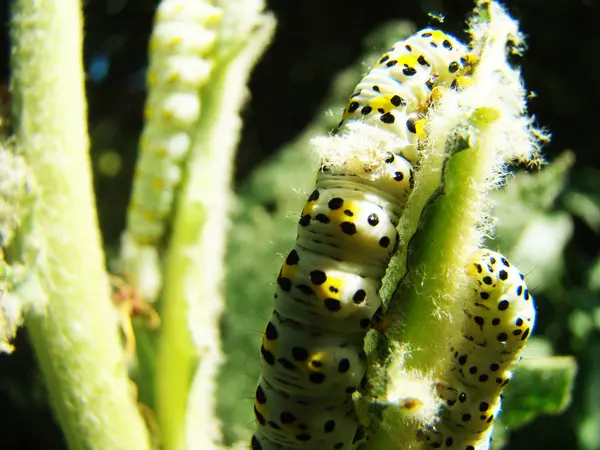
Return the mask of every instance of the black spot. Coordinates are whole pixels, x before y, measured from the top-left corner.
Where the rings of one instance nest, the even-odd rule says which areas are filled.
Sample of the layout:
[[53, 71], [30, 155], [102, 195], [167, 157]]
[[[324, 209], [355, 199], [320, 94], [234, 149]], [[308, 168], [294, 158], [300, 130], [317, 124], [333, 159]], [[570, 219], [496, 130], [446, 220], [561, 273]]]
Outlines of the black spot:
[[314, 270], [309, 273], [311, 283], [315, 285], [320, 285], [326, 282], [327, 278], [326, 273], [320, 270]]
[[313, 202], [317, 200], [318, 200], [319, 196], [320, 195], [318, 190], [314, 190], [310, 195], [308, 199], [308, 202]]
[[523, 286], [521, 285], [519, 285], [516, 290], [517, 296], [521, 296], [523, 292]]
[[390, 100], [391, 104], [396, 107], [401, 106], [405, 106], [406, 104], [403, 98], [402, 98], [398, 95], [394, 95]]
[[489, 285], [493, 284], [492, 283], [492, 278], [489, 276], [485, 276], [482, 280], [484, 284]]
[[504, 270], [500, 270], [499, 274], [499, 278], [504, 281], [508, 279], [508, 273]]
[[451, 447], [453, 445], [453, 441], [452, 437], [447, 437], [445, 441], [446, 448], [447, 447]]
[[350, 361], [346, 358], [344, 358], [339, 362], [338, 367], [338, 372], [343, 373], [347, 372], [349, 370], [350, 366]]
[[462, 415], [461, 419], [463, 422], [467, 422], [471, 420], [471, 415], [467, 413]]
[[353, 299], [354, 303], [359, 304], [360, 304], [364, 301], [366, 297], [366, 292], [362, 289], [360, 289], [356, 291], [353, 297]]
[[258, 440], [259, 439], [255, 436], [253, 436], [251, 442], [251, 450], [262, 450], [262, 446]]
[[389, 246], [390, 242], [390, 241], [389, 237], [385, 236], [379, 240], [379, 245], [384, 248], [386, 248]]
[[260, 424], [264, 426], [266, 424], [266, 420], [262, 414], [254, 407], [254, 410], [255, 416], [257, 420]]
[[305, 227], [309, 225], [311, 220], [311, 215], [309, 214], [305, 214], [300, 218], [299, 223], [302, 227]]
[[450, 73], [454, 73], [458, 71], [460, 67], [460, 65], [455, 61], [454, 61], [449, 64], [448, 69]]
[[277, 282], [279, 286], [283, 291], [288, 292], [291, 290], [291, 285], [292, 287], [291, 281], [287, 278], [279, 276], [277, 280]]
[[493, 421], [494, 417], [494, 415], [489, 415], [491, 416], [487, 419], [486, 423], [491, 423]]
[[434, 42], [430, 42], [430, 46], [434, 48], [436, 48], [439, 46]]
[[354, 216], [354, 212], [353, 211], [349, 209], [345, 209], [344, 212], [345, 215], [349, 217], [353, 217]]
[[500, 342], [506, 342], [508, 339], [508, 335], [504, 332], [502, 332], [497, 335], [497, 340]]
[[352, 235], [356, 234], [357, 230], [355, 224], [350, 222], [343, 222], [340, 226], [340, 227], [345, 234]]
[[335, 421], [333, 420], [328, 420], [324, 425], [324, 429], [325, 433], [330, 433], [334, 431], [335, 427]]
[[261, 353], [266, 363], [270, 365], [275, 365], [275, 358], [273, 354], [264, 348], [264, 346], [261, 346]]
[[505, 299], [501, 301], [500, 301], [498, 305], [498, 310], [503, 311], [507, 310], [509, 306], [509, 301]]
[[292, 266], [290, 265], [294, 265], [298, 264], [299, 260], [299, 256], [296, 250], [294, 248], [288, 255], [286, 259], [286, 264]]
[[373, 213], [368, 216], [368, 221], [369, 225], [374, 226], [378, 225], [379, 221], [377, 214]]
[[332, 198], [328, 203], [328, 207], [332, 210], [336, 210], [342, 207], [344, 201], [342, 198], [336, 197], [334, 198]]
[[458, 361], [460, 365], [464, 365], [466, 363], [467, 359], [467, 355], [461, 355], [458, 359]]
[[490, 294], [485, 292], [481, 292], [480, 294], [480, 298], [484, 300], [487, 300], [489, 298]]
[[394, 115], [388, 112], [386, 113], [381, 115], [380, 118], [381, 122], [387, 124], [392, 124], [395, 122], [395, 118]]
[[476, 269], [478, 273], [482, 273], [482, 266], [479, 264], [474, 264]]
[[260, 404], [265, 404], [267, 400], [265, 393], [261, 386], [259, 385], [256, 390], [256, 394], [255, 397], [256, 401]]
[[448, 40], [444, 40], [442, 43], [443, 47], [449, 50], [452, 50], [453, 47], [451, 42]]
[[490, 256], [489, 260], [492, 265], [494, 265], [496, 263], [496, 259], [492, 256]]
[[269, 421], [268, 424], [273, 428], [277, 430], [280, 430], [281, 428], [278, 424], [272, 421]]
[[387, 67], [392, 67], [396, 65], [397, 64], [397, 60], [390, 60], [392, 61], [388, 61], [386, 64]]
[[371, 113], [372, 109], [372, 107], [367, 105], [368, 106], [364, 106], [361, 110], [361, 114], [363, 115], [367, 115]]
[[477, 372], [477, 367], [475, 366], [471, 366], [469, 369], [469, 373], [472, 374], [478, 373]]
[[528, 289], [525, 289], [524, 292], [524, 298], [527, 302], [530, 298], [530, 297]]
[[334, 445], [334, 450], [339, 450], [343, 448], [344, 444], [345, 443], [339, 442]]
[[523, 331], [519, 329], [515, 329], [517, 330], [513, 330], [512, 334], [516, 336], [519, 336]]
[[365, 329], [369, 328], [370, 324], [370, 319], [368, 318], [363, 318], [365, 319], [361, 319], [359, 323], [361, 328], [364, 329]]
[[479, 410], [480, 412], [484, 412], [488, 410], [489, 406], [490, 405], [486, 402], [481, 402], [479, 405]]
[[407, 128], [409, 132], [414, 133], [416, 133], [416, 124], [415, 126], [416, 120], [413, 118], [409, 118], [406, 123]]
[[461, 392], [458, 397], [458, 399], [460, 403], [464, 403], [467, 399], [467, 397], [465, 393], [463, 392]]
[[492, 363], [490, 366], [490, 370], [492, 371], [496, 371], [499, 370], [499, 365], [495, 363]]
[[504, 266], [509, 267], [510, 267], [510, 265], [508, 261], [504, 258], [501, 258], [501, 261]]
[[402, 71], [405, 76], [414, 76], [417, 72], [418, 71], [414, 68], [409, 66], [405, 66]]
[[273, 340], [277, 339], [278, 335], [277, 329], [271, 321], [269, 321], [266, 327], [265, 334], [267, 340]]
[[420, 55], [417, 60], [420, 65], [430, 67], [430, 65], [429, 63], [424, 56], [425, 55]]
[[296, 418], [294, 414], [288, 412], [284, 412], [280, 414], [280, 422], [283, 424], [287, 424], [295, 422]]
[[385, 55], [379, 60], [379, 64], [383, 64], [385, 62], [389, 59], [389, 55]]
[[405, 49], [409, 52], [413, 51], [412, 50], [411, 46], [409, 45], [405, 45]]
[[347, 110], [348, 113], [353, 113], [358, 109], [359, 105], [359, 103], [355, 101], [354, 101], [350, 103]]
[[401, 172], [400, 171], [396, 171], [394, 174], [394, 180], [397, 181], [402, 181], [404, 178], [404, 174]]
[[481, 327], [483, 327], [484, 323], [484, 318], [483, 318], [479, 316], [475, 316], [474, 319], [475, 323]]
[[500, 324], [500, 319], [498, 318], [494, 318], [492, 321], [492, 325], [496, 326]]
[[325, 374], [321, 373], [311, 373], [309, 377], [310, 381], [314, 384], [322, 384], [325, 379]]
[[345, 389], [345, 392], [348, 394], [352, 394], [357, 391], [357, 388], [354, 386], [350, 386]]
[[423, 38], [427, 38], [432, 36], [432, 33], [430, 32], [425, 32], [421, 34], [422, 39]]
[[486, 382], [488, 380], [488, 376], [487, 374], [483, 374], [481, 375], [480, 375], [478, 379], [479, 379], [480, 382]]
[[319, 368], [323, 366], [323, 363], [321, 361], [314, 359], [316, 360], [312, 360], [310, 364], [311, 364], [311, 366], [315, 368]]
[[310, 434], [305, 433], [301, 433], [301, 434], [296, 435], [296, 440], [304, 442], [311, 440], [311, 438]]
[[316, 220], [321, 223], [326, 224], [330, 223], [330, 220], [328, 216], [324, 214], [320, 213], [315, 216], [315, 220]]
[[292, 371], [296, 369], [296, 366], [288, 360], [285, 358], [279, 358], [277, 361], [286, 369]]
[[296, 286], [303, 294], [308, 295], [313, 295], [314, 293], [314, 291], [308, 286], [304, 284], [300, 284]]
[[379, 86], [375, 85], [373, 85], [372, 88], [375, 92], [380, 92], [380, 90]]
[[328, 298], [324, 300], [324, 303], [326, 307], [329, 311], [336, 312], [340, 310], [341, 309], [341, 305], [340, 301], [332, 298]]
[[530, 330], [531, 329], [527, 329], [523, 334], [521, 338], [521, 342], [522, 341], [526, 340], [529, 334]]
[[308, 358], [308, 352], [305, 348], [301, 347], [293, 347], [292, 350], [292, 355], [295, 361], [306, 361]]
[[330, 292], [334, 293], [338, 293], [339, 291], [339, 289], [333, 286], [330, 286], [329, 289]]
[[395, 158], [393, 153], [389, 152], [386, 153], [386, 159], [383, 161], [387, 164], [390, 164], [394, 162]]
[[469, 445], [464, 449], [467, 450], [475, 450], [475, 447], [471, 445]]

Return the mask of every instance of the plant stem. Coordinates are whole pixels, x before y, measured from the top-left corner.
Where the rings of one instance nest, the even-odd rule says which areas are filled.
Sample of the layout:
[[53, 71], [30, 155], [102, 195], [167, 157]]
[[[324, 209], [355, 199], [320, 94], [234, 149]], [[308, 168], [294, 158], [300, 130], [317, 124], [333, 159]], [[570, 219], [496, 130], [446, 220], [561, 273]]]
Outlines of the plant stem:
[[47, 296], [47, 303], [37, 305], [26, 317], [30, 337], [49, 391], [51, 403], [71, 449], [148, 449], [148, 435], [130, 388], [108, 287], [92, 189], [82, 59], [82, 17], [80, 1], [74, 0], [48, 1], [22, 0], [13, 2], [11, 30], [12, 46], [13, 101], [18, 144], [24, 151], [36, 182], [39, 196], [33, 210], [34, 229], [23, 239], [36, 242], [38, 251], [34, 273], [40, 280]]
[[225, 59], [216, 65], [210, 82], [203, 91], [202, 102], [205, 109], [196, 133], [190, 157], [187, 162], [187, 177], [181, 188], [172, 234], [166, 257], [161, 316], [163, 324], [158, 356], [156, 387], [157, 413], [166, 450], [194, 448], [205, 450], [217, 448], [221, 439], [220, 425], [215, 412], [215, 377], [222, 360], [220, 337], [220, 318], [224, 302], [220, 286], [225, 272], [223, 263], [228, 221], [233, 163], [242, 124], [239, 113], [246, 96], [246, 83], [252, 67], [270, 40], [275, 22], [268, 16], [262, 16], [249, 38]]

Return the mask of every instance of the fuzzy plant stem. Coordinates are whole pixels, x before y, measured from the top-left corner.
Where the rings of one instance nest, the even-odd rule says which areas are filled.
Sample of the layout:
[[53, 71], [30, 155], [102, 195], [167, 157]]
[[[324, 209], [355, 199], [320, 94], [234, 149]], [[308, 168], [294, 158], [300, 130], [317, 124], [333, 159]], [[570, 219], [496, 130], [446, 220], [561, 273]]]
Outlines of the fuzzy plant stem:
[[37, 240], [39, 251], [33, 271], [41, 281], [48, 303], [36, 305], [26, 318], [29, 334], [49, 391], [50, 400], [70, 449], [149, 449], [149, 440], [128, 381], [105, 269], [91, 180], [82, 58], [82, 22], [81, 3], [76, 0], [47, 1], [21, 0], [13, 2], [11, 30], [12, 50], [12, 86], [18, 145], [23, 149], [37, 184], [39, 198], [34, 206], [33, 217], [37, 234], [23, 237], [27, 240]]
[[238, 45], [216, 64], [211, 80], [203, 92], [202, 101], [204, 108], [202, 120], [196, 131], [190, 156], [187, 162], [187, 176], [181, 188], [173, 230], [166, 257], [161, 316], [163, 326], [159, 345], [156, 381], [157, 414], [166, 450], [201, 449], [205, 450], [217, 448], [221, 439], [219, 422], [215, 412], [215, 377], [222, 361], [219, 324], [224, 302], [221, 287], [224, 272], [223, 261], [230, 203], [233, 162], [242, 124], [239, 113], [246, 98], [246, 85], [251, 69], [270, 40], [274, 27], [272, 17], [260, 15], [248, 20], [256, 20], [250, 39], [246, 34], [243, 40], [238, 36]]

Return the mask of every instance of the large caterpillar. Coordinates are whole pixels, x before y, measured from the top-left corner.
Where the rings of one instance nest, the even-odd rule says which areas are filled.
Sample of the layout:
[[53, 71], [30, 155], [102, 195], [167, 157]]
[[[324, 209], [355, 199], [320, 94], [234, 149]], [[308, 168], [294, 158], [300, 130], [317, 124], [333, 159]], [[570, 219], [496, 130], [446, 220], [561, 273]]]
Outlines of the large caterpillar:
[[403, 41], [397, 42], [359, 83], [344, 112], [337, 135], [351, 139], [355, 125], [384, 134], [381, 144], [385, 150], [377, 153], [370, 140], [363, 150], [378, 155], [368, 164], [356, 163], [352, 155], [342, 155], [341, 165], [325, 159], [317, 176], [316, 188], [309, 197], [300, 217], [296, 246], [288, 255], [278, 276], [274, 312], [265, 329], [261, 349], [262, 374], [256, 390], [254, 408], [258, 425], [250, 443], [253, 450], [292, 449], [348, 449], [363, 438], [363, 432], [355, 416], [352, 395], [358, 389], [366, 371], [366, 358], [363, 348], [364, 337], [381, 302], [378, 291], [392, 254], [400, 241], [396, 228], [413, 183], [413, 167], [418, 159], [417, 146], [423, 118], [434, 98], [435, 89], [455, 87], [468, 71], [473, 60], [464, 46], [451, 36], [436, 30], [426, 29]]
[[535, 306], [521, 273], [500, 254], [487, 250], [479, 250], [472, 255], [467, 266], [467, 271], [470, 281], [471, 294], [465, 303], [465, 318], [462, 329], [462, 339], [450, 348], [452, 356], [452, 370], [437, 386], [439, 395], [444, 402], [439, 423], [432, 429], [421, 433], [430, 448], [453, 448], [463, 450], [483, 450], [488, 448], [494, 419], [500, 409], [502, 391], [512, 376], [512, 369], [520, 359], [519, 355], [533, 329], [535, 318]]
[[139, 144], [140, 154], [136, 169], [132, 195], [127, 214], [127, 233], [123, 236], [122, 271], [132, 279], [146, 300], [153, 301], [160, 287], [157, 248], [162, 242], [173, 209], [176, 190], [182, 179], [182, 167], [192, 144], [193, 134], [200, 115], [200, 90], [208, 81], [213, 63], [206, 58], [216, 39], [216, 32], [212, 29], [221, 17], [221, 10], [206, 1], [198, 0], [163, 0], [158, 7], [150, 43], [150, 57], [147, 80], [149, 94], [145, 108], [146, 121]]

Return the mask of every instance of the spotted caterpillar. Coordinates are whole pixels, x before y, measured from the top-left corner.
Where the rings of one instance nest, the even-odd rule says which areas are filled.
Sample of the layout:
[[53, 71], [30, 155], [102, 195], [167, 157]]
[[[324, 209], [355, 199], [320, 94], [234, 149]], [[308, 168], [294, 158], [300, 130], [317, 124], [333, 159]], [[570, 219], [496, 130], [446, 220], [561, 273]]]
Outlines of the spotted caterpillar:
[[147, 78], [149, 94], [145, 108], [146, 123], [140, 139], [140, 154], [136, 169], [131, 201], [127, 213], [127, 231], [123, 240], [123, 272], [133, 278], [144, 297], [151, 301], [157, 295], [159, 273], [146, 274], [146, 269], [158, 273], [156, 250], [161, 243], [173, 209], [176, 190], [182, 178], [182, 165], [192, 144], [193, 134], [200, 115], [200, 90], [209, 79], [212, 63], [205, 58], [213, 46], [217, 35], [211, 28], [220, 20], [221, 11], [206, 1], [198, 0], [163, 0], [157, 9], [154, 27], [150, 42], [150, 59]]
[[510, 380], [513, 368], [520, 359], [519, 354], [534, 326], [535, 310], [533, 299], [526, 286], [523, 275], [500, 254], [487, 250], [479, 250], [472, 255], [467, 266], [471, 293], [465, 304], [465, 315], [461, 341], [450, 348], [452, 356], [452, 368], [446, 379], [437, 384], [437, 391], [443, 402], [440, 422], [432, 429], [421, 433], [429, 448], [452, 448], [462, 450], [484, 450], [488, 448], [494, 419], [501, 408], [501, 393]]
[[[453, 87], [468, 73], [471, 59], [464, 46], [451, 36], [436, 30], [426, 29], [394, 45], [359, 83], [344, 112], [337, 134], [351, 140], [354, 125], [382, 133], [384, 150], [369, 164], [355, 163], [351, 154], [339, 165], [325, 159], [317, 176], [316, 186], [301, 213], [296, 246], [287, 256], [277, 279], [274, 312], [265, 329], [261, 349], [262, 372], [255, 395], [254, 411], [258, 425], [250, 443], [253, 450], [293, 449], [348, 449], [363, 439], [364, 432], [355, 415], [352, 395], [360, 386], [366, 370], [366, 357], [363, 347], [364, 337], [381, 302], [378, 291], [392, 254], [400, 242], [396, 227], [413, 184], [413, 167], [418, 159], [417, 145], [424, 115], [434, 100], [434, 92]], [[371, 140], [364, 150], [374, 151]]]

